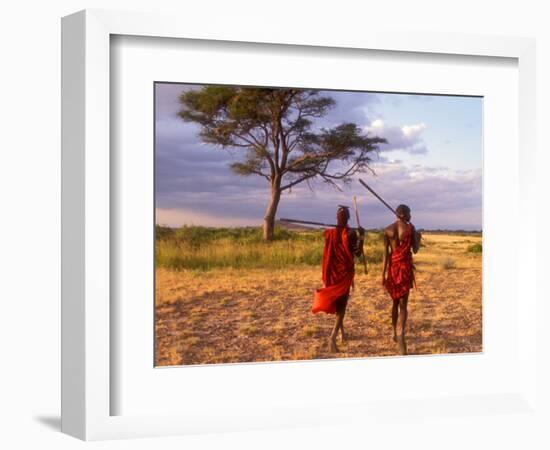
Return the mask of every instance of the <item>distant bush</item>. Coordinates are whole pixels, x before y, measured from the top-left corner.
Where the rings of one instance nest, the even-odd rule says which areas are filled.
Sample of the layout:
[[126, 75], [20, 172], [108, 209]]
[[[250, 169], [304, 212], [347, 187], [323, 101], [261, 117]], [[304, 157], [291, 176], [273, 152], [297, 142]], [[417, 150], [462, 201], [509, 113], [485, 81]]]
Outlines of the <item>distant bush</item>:
[[472, 253], [482, 253], [482, 244], [480, 243], [476, 243], [467, 247], [467, 252]]
[[[209, 244], [213, 241], [226, 240], [237, 243], [243, 244], [263, 242], [263, 233], [261, 228], [255, 227], [225, 228], [218, 228], [195, 226], [184, 226], [177, 229], [169, 229], [172, 233], [163, 230], [157, 235], [157, 239], [161, 239], [172, 238], [179, 243], [189, 245], [193, 247], [198, 247]], [[276, 226], [274, 236], [274, 241], [289, 239], [293, 237], [293, 232], [277, 227]]]
[[157, 240], [162, 239], [166, 239], [172, 237], [176, 231], [172, 228], [160, 225], [156, 225], [156, 238]]

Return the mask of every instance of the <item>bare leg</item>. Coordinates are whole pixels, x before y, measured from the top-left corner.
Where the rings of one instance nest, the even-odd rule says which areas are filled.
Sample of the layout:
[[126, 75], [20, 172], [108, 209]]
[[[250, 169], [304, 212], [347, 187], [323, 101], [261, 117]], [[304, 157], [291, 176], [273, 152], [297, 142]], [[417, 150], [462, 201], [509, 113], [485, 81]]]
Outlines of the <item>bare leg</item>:
[[399, 298], [400, 314], [401, 335], [405, 337], [406, 331], [406, 324], [408, 316], [407, 303], [408, 305], [408, 294], [400, 299]]
[[339, 351], [338, 347], [336, 345], [336, 339], [340, 326], [340, 315], [339, 311], [336, 311], [335, 317], [335, 323], [329, 339], [329, 351], [333, 353]]
[[346, 335], [344, 329], [344, 319], [346, 311], [347, 303], [348, 302], [343, 302], [341, 309], [341, 320], [340, 324], [341, 340], [342, 344], [344, 344], [346, 340]]
[[392, 311], [392, 320], [393, 334], [393, 338], [394, 342], [397, 342], [397, 324], [399, 312], [399, 300], [393, 300]]
[[336, 338], [340, 329], [344, 330], [343, 329], [343, 323], [345, 312], [346, 306], [346, 302], [339, 299], [336, 306], [337, 307], [335, 317], [336, 315], [335, 324], [332, 331], [329, 342], [330, 352], [338, 352], [339, 350], [336, 344]]
[[399, 339], [399, 343], [401, 354], [405, 355], [407, 354], [406, 335], [406, 324], [408, 316], [407, 303], [408, 305], [408, 294], [400, 299], [399, 300], [399, 304], [400, 328], [401, 334]]

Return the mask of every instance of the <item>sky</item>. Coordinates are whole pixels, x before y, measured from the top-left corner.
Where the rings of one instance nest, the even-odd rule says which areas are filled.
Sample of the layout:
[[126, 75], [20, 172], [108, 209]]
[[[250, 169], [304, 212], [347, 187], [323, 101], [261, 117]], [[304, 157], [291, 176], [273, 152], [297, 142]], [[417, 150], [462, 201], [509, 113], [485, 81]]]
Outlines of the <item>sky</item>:
[[[303, 183], [283, 193], [276, 218], [282, 217], [323, 222], [334, 222], [337, 205], [342, 204], [352, 206], [354, 194], [357, 198], [362, 227], [367, 228], [381, 228], [396, 219], [384, 206], [358, 183], [357, 179], [362, 178], [391, 205], [406, 204], [411, 208], [413, 222], [418, 229], [482, 230], [482, 98], [370, 92], [321, 91], [320, 95], [331, 96], [337, 104], [314, 126], [331, 127], [344, 122], [353, 122], [371, 135], [385, 138], [389, 143], [380, 145], [379, 154], [374, 156], [371, 166], [374, 173], [357, 174], [349, 185], [340, 184], [342, 192], [321, 182]], [[235, 174], [229, 167], [230, 163], [243, 159], [243, 149], [223, 149], [200, 141], [198, 125], [185, 122], [176, 115], [179, 110], [178, 97], [184, 90], [201, 89], [200, 85], [157, 83], [155, 87], [155, 183], [156, 223], [169, 226], [195, 225], [210, 226], [260, 226], [269, 200], [269, 186], [265, 179], [254, 175], [246, 177]]]

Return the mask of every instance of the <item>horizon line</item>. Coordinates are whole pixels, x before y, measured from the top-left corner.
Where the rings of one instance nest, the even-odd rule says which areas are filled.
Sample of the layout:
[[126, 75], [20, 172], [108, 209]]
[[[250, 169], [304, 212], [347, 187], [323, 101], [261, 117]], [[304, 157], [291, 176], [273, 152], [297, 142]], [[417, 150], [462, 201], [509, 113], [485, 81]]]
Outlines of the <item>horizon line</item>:
[[[208, 225], [186, 224], [175, 226], [159, 223], [155, 223], [155, 226], [159, 226], [161, 227], [175, 229], [187, 227], [198, 227], [214, 229], [232, 228], [236, 229], [241, 228], [262, 228], [264, 225], [228, 225], [212, 226]], [[482, 233], [484, 229], [473, 227], [444, 228], [440, 227], [432, 228], [418, 227], [417, 231], [453, 231], [457, 232], [461, 231], [466, 232], [477, 232]], [[317, 227], [304, 225], [300, 225], [301, 228], [312, 231], [325, 229], [330, 227]], [[379, 230], [386, 227], [384, 225], [380, 227], [363, 228], [367, 231]]]

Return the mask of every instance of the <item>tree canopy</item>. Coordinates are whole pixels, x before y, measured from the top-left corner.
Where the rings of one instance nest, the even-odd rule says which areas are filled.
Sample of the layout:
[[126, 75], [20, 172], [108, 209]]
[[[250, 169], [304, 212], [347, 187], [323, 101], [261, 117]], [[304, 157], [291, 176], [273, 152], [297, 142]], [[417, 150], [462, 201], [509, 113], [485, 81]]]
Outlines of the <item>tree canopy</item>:
[[330, 128], [316, 126], [318, 120], [326, 116], [335, 103], [333, 98], [311, 89], [255, 88], [228, 86], [207, 86], [182, 93], [179, 99], [181, 107], [178, 115], [185, 121], [199, 124], [201, 141], [225, 148], [239, 148], [243, 150], [243, 157], [230, 165], [235, 173], [245, 176], [255, 175], [265, 178], [271, 187], [271, 200], [266, 211], [264, 227], [266, 240], [272, 237], [275, 216], [281, 193], [304, 181], [319, 179], [334, 186], [339, 182], [347, 183], [355, 173], [371, 170], [372, 153], [378, 151], [378, 145], [387, 141], [383, 138], [368, 135], [356, 123], [341, 123]]

